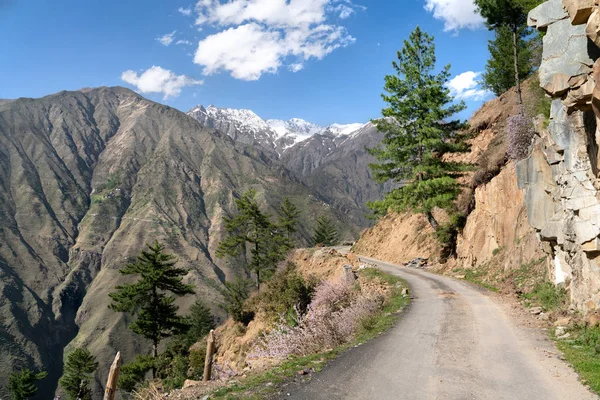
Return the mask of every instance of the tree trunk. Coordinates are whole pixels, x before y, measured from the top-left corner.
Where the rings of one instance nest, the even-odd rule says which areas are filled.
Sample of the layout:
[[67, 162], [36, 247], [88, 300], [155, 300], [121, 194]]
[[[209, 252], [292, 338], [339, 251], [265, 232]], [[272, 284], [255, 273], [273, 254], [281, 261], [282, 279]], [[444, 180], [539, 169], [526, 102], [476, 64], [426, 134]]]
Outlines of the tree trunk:
[[[158, 355], [158, 340], [154, 339], [153, 342], [153, 348], [152, 352], [154, 360], [155, 362]], [[152, 371], [152, 375], [153, 379], [156, 379], [156, 368], [153, 362]]]
[[258, 238], [257, 236], [257, 240], [255, 243], [255, 253], [254, 257], [256, 258], [255, 268], [256, 267], [257, 286], [257, 289], [259, 292], [260, 288], [260, 265], [259, 263], [260, 261], [258, 257], [259, 257], [259, 251]]
[[518, 49], [518, 27], [515, 23], [513, 26], [513, 45], [514, 67], [515, 77], [517, 97], [517, 101], [519, 105], [522, 105], [522, 98], [520, 80], [519, 72]]
[[437, 231], [439, 224], [431, 212], [427, 212], [426, 214], [428, 221], [433, 228], [433, 229]]

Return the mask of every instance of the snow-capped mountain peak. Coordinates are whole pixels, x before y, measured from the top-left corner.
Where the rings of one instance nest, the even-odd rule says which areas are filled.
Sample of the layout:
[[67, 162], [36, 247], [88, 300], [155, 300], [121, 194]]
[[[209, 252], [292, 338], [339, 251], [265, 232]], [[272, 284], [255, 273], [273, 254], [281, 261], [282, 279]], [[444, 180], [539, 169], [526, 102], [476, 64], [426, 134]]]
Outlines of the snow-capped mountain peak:
[[334, 124], [324, 127], [299, 118], [293, 118], [289, 120], [272, 119], [265, 121], [252, 111], [247, 109], [218, 108], [212, 104], [205, 108], [199, 104], [187, 113], [205, 126], [224, 132], [235, 140], [249, 144], [253, 142], [257, 142], [266, 148], [274, 150], [280, 156], [284, 151], [298, 143], [305, 141], [316, 135], [324, 135], [337, 137], [347, 136], [363, 127], [365, 124]]
[[365, 124], [361, 123], [343, 124], [339, 124], [335, 123], [328, 126], [326, 130], [332, 133], [337, 136], [338, 135], [349, 135], [357, 131], [362, 128]]

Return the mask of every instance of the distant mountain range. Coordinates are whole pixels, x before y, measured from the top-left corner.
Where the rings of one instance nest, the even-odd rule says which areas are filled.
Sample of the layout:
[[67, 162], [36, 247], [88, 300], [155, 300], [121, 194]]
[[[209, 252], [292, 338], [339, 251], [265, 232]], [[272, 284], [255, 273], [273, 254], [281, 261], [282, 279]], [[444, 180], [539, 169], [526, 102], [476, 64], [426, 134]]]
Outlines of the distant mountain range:
[[[233, 214], [236, 198], [253, 187], [263, 208], [274, 215], [286, 195], [301, 208], [300, 243], [308, 245], [316, 216], [331, 215], [345, 241], [356, 237], [366, 225], [364, 202], [380, 196], [382, 188], [370, 180], [365, 146], [374, 146], [382, 137], [370, 123], [321, 127], [299, 119], [287, 121], [265, 121], [250, 111], [197, 106], [187, 114], [148, 100], [127, 89], [116, 87], [63, 92], [37, 99], [0, 101], [0, 387], [4, 387], [10, 370], [26, 366], [48, 370], [50, 376], [42, 382], [40, 399], [52, 394], [61, 371], [64, 351], [76, 346], [89, 348], [104, 366], [120, 350], [128, 362], [134, 353], [147, 350], [148, 343], [128, 330], [128, 317], [108, 310], [108, 295], [123, 278], [117, 270], [135, 257], [146, 243], [157, 239], [164, 242], [190, 272], [187, 278], [197, 286], [197, 293], [214, 306], [220, 297], [208, 280], [219, 282], [246, 271], [239, 264], [215, 257], [215, 249], [224, 236], [223, 217]], [[102, 369], [96, 381], [95, 398], [101, 398], [100, 385], [107, 371]], [[0, 389], [0, 398], [8, 397]]]
[[312, 123], [299, 118], [294, 118], [287, 121], [274, 119], [264, 120], [251, 110], [243, 109], [218, 108], [212, 105], [206, 107], [198, 105], [186, 113], [198, 121], [205, 127], [216, 129], [237, 141], [246, 144], [255, 144], [261, 146], [266, 150], [274, 152], [276, 158], [278, 158], [289, 149], [295, 145], [316, 135], [347, 136], [366, 125], [361, 123], [345, 124], [334, 124], [324, 127]]

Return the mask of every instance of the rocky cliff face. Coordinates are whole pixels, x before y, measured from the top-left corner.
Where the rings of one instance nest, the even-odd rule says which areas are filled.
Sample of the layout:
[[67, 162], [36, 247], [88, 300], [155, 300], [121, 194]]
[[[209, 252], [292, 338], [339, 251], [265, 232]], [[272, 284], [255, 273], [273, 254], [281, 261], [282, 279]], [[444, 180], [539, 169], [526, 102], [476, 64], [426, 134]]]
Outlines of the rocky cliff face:
[[[4, 387], [9, 371], [23, 366], [46, 369], [50, 374], [39, 394], [44, 398], [50, 397], [61, 371], [63, 351], [74, 346], [86, 347], [98, 356], [101, 365], [108, 366], [116, 351], [121, 351], [126, 361], [135, 353], [148, 351], [148, 343], [128, 330], [129, 318], [108, 309], [108, 295], [123, 279], [117, 269], [136, 256], [146, 243], [156, 240], [166, 243], [168, 250], [177, 254], [181, 266], [190, 269], [187, 280], [197, 286], [197, 295], [214, 304], [218, 295], [206, 280], [221, 281], [241, 270], [240, 266], [215, 258], [215, 248], [224, 235], [222, 217], [232, 212], [235, 198], [249, 188], [257, 189], [262, 206], [273, 214], [285, 195], [289, 196], [304, 213], [301, 236], [310, 237], [312, 215], [331, 214], [337, 220], [345, 219], [344, 214], [305, 185], [280, 164], [255, 147], [242, 145], [213, 129], [203, 128], [197, 121], [174, 109], [149, 101], [129, 90], [121, 88], [100, 88], [84, 91], [64, 92], [38, 99], [20, 99], [0, 104], [0, 387]], [[193, 301], [192, 297], [181, 300], [182, 312]], [[97, 383], [104, 381], [107, 368], [101, 368]], [[353, 221], [345, 221], [344, 231]]]
[[598, 86], [600, 82], [600, 9], [593, 0], [550, 0], [530, 12], [529, 24], [545, 32], [542, 64], [539, 70], [541, 86], [553, 99], [549, 124], [547, 130], [543, 129], [536, 139], [531, 155], [517, 165], [518, 185], [525, 190], [525, 200], [530, 224], [536, 231], [554, 265], [552, 269], [555, 282], [564, 284], [570, 288], [572, 303], [586, 313], [600, 308], [600, 212], [598, 164], [600, 138], [597, 121], [600, 116], [600, 90]]

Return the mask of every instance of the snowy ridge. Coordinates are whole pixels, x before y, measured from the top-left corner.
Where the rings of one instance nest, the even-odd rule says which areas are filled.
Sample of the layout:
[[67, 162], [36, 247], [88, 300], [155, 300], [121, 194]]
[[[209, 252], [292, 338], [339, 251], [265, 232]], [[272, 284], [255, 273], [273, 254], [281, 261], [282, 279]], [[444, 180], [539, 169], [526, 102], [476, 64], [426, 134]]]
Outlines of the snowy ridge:
[[336, 137], [347, 136], [358, 131], [366, 125], [361, 123], [345, 124], [333, 124], [325, 127], [297, 118], [286, 120], [271, 119], [265, 121], [252, 111], [247, 109], [219, 108], [213, 105], [204, 108], [201, 104], [190, 110], [187, 114], [199, 121], [205, 126], [213, 128], [219, 128], [227, 132], [227, 134], [237, 140], [252, 139], [264, 146], [273, 149], [279, 154], [299, 143], [306, 141], [316, 135], [328, 135]]

